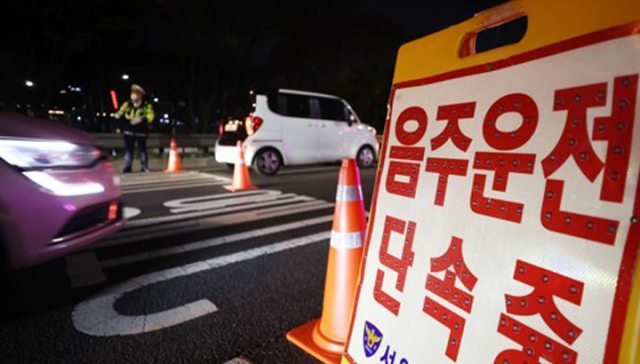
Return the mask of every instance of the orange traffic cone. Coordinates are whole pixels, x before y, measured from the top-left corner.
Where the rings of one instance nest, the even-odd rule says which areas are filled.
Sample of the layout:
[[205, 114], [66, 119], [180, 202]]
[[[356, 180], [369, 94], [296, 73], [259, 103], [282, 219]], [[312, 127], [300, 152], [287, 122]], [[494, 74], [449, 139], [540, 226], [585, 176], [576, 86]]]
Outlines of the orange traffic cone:
[[172, 137], [170, 147], [170, 152], [167, 169], [164, 170], [164, 172], [182, 172], [183, 170], [179, 153], [177, 147], [176, 139]]
[[361, 189], [359, 172], [355, 159], [344, 159], [340, 172], [328, 262], [322, 317], [294, 329], [287, 334], [287, 339], [295, 344], [324, 363], [340, 363], [347, 337], [356, 290], [357, 281], [363, 252], [363, 245], [367, 223]]
[[237, 145], [239, 150], [239, 161], [236, 162], [234, 168], [234, 174], [233, 181], [232, 185], [223, 187], [226, 189], [234, 192], [239, 191], [257, 190], [257, 188], [251, 182], [248, 169], [245, 162], [243, 149], [242, 142], [238, 141]]

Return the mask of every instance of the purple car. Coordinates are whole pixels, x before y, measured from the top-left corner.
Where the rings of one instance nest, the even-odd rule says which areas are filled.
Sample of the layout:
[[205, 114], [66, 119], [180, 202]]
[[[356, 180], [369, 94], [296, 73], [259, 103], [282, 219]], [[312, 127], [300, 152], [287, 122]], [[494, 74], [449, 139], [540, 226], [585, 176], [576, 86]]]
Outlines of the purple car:
[[62, 256], [82, 246], [102, 238], [118, 230], [124, 223], [120, 198], [119, 178], [94, 139], [89, 135], [56, 122], [36, 119], [9, 113], [0, 112], [0, 257], [9, 269], [24, 268]]

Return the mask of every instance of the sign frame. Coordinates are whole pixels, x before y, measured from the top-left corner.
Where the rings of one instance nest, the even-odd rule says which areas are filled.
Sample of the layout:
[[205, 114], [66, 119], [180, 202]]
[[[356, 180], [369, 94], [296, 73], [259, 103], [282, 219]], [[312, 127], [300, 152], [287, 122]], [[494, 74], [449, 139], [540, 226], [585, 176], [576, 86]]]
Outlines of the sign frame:
[[[370, 218], [365, 245], [364, 257], [351, 322], [349, 340], [345, 348], [343, 363], [356, 364], [347, 352], [352, 337], [357, 337], [360, 330], [353, 327], [357, 312], [370, 244], [371, 234], [378, 208], [377, 199], [388, 151], [388, 143], [394, 98], [397, 90], [494, 71], [590, 45], [640, 33], [640, 5], [624, 0], [611, 3], [612, 10], [603, 15], [601, 21], [593, 22], [593, 15], [586, 20], [555, 35], [548, 35], [543, 46], [535, 42], [525, 42], [493, 51], [464, 59], [455, 55], [453, 65], [424, 66], [425, 44], [432, 37], [427, 37], [403, 46], [400, 52], [389, 103], [389, 107], [375, 185]], [[635, 363], [639, 361], [638, 347], [640, 322], [640, 271], [637, 267], [640, 249], [640, 227], [637, 221], [640, 216], [640, 183], [637, 183], [633, 210], [634, 221], [630, 226], [620, 268], [605, 353], [605, 363]], [[436, 39], [431, 40], [429, 48], [451, 47], [467, 38], [480, 27], [498, 23], [502, 19], [524, 14], [531, 15], [550, 8], [552, 1], [544, 0], [537, 4], [524, 1], [511, 2], [482, 14], [471, 20], [442, 32], [451, 34], [436, 34]], [[583, 7], [583, 11], [592, 15], [601, 10], [595, 1], [583, 6], [578, 1], [570, 0], [568, 5]], [[445, 63], [442, 59], [452, 55], [440, 57], [438, 62]]]

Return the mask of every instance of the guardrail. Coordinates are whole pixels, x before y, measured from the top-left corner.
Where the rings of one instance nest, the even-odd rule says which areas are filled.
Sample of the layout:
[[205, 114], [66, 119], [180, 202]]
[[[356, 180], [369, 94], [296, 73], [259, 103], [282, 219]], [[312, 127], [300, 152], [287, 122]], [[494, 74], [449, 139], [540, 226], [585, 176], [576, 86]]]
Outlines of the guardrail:
[[[212, 151], [218, 138], [217, 134], [182, 134], [176, 136], [179, 149], [186, 152], [199, 151], [207, 153]], [[104, 147], [116, 151], [124, 150], [124, 143], [121, 135], [113, 133], [94, 133], [93, 135], [100, 143]], [[151, 134], [147, 140], [147, 147], [150, 152], [156, 151], [160, 154], [169, 148], [171, 138], [175, 136], [169, 134]]]
[[[202, 152], [207, 153], [212, 152], [219, 135], [217, 134], [182, 134], [176, 136], [179, 149], [183, 152]], [[102, 146], [113, 151], [119, 151], [124, 150], [124, 143], [120, 134], [110, 133], [94, 133], [93, 136], [100, 142]], [[157, 150], [158, 154], [163, 154], [165, 150], [169, 148], [172, 135], [168, 134], [150, 134], [147, 143], [148, 150], [153, 153]], [[382, 143], [382, 135], [378, 135], [378, 142]]]

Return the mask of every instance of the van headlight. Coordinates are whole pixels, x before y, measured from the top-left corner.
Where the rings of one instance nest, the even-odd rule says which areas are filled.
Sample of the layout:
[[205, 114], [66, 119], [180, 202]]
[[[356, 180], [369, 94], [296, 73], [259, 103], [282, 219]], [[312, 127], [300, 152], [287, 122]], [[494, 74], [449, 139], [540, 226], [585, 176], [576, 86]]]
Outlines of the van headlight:
[[16, 167], [28, 170], [35, 169], [58, 168], [86, 167], [91, 165], [102, 157], [102, 153], [98, 148], [90, 146], [74, 144], [64, 141], [42, 140], [16, 139], [8, 139], [0, 138], [0, 158], [6, 162]]

